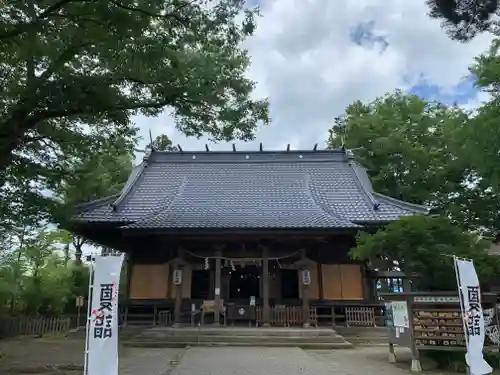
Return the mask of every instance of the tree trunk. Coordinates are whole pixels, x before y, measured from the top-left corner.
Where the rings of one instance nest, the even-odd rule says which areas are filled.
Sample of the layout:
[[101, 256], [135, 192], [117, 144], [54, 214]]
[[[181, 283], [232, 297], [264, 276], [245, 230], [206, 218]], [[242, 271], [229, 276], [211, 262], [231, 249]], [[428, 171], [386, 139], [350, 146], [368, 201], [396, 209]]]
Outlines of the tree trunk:
[[73, 235], [72, 241], [75, 248], [75, 264], [77, 265], [81, 265], [82, 263], [82, 254], [83, 254], [82, 250], [83, 246], [86, 243], [85, 239], [79, 236]]

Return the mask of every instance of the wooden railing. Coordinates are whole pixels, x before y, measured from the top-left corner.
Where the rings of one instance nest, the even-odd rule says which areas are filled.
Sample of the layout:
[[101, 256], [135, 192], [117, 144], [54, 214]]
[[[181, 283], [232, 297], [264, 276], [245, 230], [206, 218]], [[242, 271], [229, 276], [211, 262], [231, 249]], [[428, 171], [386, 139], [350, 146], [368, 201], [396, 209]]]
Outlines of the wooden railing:
[[345, 316], [346, 326], [376, 326], [376, 316], [374, 307], [345, 307]]
[[[304, 323], [303, 310], [302, 306], [274, 306], [270, 308], [270, 324], [273, 325], [288, 327], [295, 325], [301, 325]], [[310, 309], [310, 325], [317, 325], [317, 312], [316, 308], [312, 307]], [[256, 309], [257, 321], [257, 325], [261, 325], [263, 322], [263, 308], [259, 306]]]
[[40, 336], [46, 334], [56, 334], [65, 335], [69, 332], [71, 323], [70, 317], [0, 317], [0, 337], [10, 337], [22, 335], [36, 335]]
[[[310, 311], [310, 325], [315, 326], [331, 327], [340, 326], [358, 326], [362, 327], [379, 326], [383, 326], [385, 322], [384, 315], [384, 306], [379, 304], [374, 305], [328, 306], [311, 306]], [[168, 326], [173, 323], [173, 312], [167, 310], [151, 309], [150, 313], [143, 312], [138, 314], [134, 313], [125, 314], [122, 321], [124, 325], [157, 325]], [[290, 306], [280, 305], [270, 306], [270, 324], [276, 326], [298, 326], [303, 324], [303, 309], [301, 305]], [[262, 306], [257, 306], [254, 317], [248, 319], [256, 322], [258, 326], [263, 325], [263, 315]], [[183, 310], [181, 318], [183, 324], [193, 324], [193, 319], [188, 317], [192, 316], [192, 311]], [[196, 324], [200, 322], [200, 316], [196, 315]], [[225, 320], [221, 320], [221, 323], [225, 322]]]

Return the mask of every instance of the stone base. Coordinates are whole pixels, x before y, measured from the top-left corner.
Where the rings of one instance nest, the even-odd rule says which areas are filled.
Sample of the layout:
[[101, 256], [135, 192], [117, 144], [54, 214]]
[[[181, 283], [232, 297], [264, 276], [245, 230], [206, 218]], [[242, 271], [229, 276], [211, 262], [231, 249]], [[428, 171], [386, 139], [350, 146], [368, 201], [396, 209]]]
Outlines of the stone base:
[[413, 359], [411, 365], [411, 371], [414, 372], [422, 372], [422, 367], [420, 362], [421, 361], [417, 359]]
[[391, 351], [388, 356], [388, 359], [389, 363], [396, 363], [396, 356], [394, 352], [391, 353]]

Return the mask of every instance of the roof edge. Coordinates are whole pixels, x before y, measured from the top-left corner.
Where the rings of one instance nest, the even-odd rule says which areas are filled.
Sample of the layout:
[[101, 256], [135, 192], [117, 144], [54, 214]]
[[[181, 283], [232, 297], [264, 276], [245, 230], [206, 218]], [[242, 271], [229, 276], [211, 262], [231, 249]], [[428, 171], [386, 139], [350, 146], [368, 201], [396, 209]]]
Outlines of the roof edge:
[[[365, 169], [358, 163], [354, 159], [350, 158], [349, 164], [353, 170], [359, 185], [363, 191], [365, 195], [371, 204], [374, 210], [378, 209], [379, 205], [380, 205], [373, 195], [374, 191], [370, 180], [368, 175]], [[363, 173], [363, 176], [360, 174]]]
[[306, 193], [315, 205], [322, 211], [345, 225], [349, 223], [349, 227], [360, 227], [359, 225], [339, 215], [324, 205], [316, 198], [316, 194], [313, 192], [314, 186], [312, 182], [309, 173], [304, 177], [306, 186], [305, 191]]
[[431, 211], [431, 207], [425, 205], [421, 205], [408, 202], [397, 199], [380, 193], [374, 192], [372, 192], [372, 194], [388, 201], [396, 206], [400, 208], [418, 213], [427, 214]]
[[131, 191], [143, 173], [148, 164], [145, 158], [139, 165], [135, 167], [130, 176], [122, 191], [118, 196], [116, 200], [110, 204], [111, 207], [115, 212], [120, 202], [121, 204]]
[[77, 214], [78, 213], [82, 212], [91, 208], [94, 208], [101, 205], [108, 204], [108, 201], [112, 201], [117, 199], [118, 198], [120, 194], [118, 193], [119, 194], [115, 194], [103, 197], [90, 201], [78, 204], [74, 206], [74, 210]]

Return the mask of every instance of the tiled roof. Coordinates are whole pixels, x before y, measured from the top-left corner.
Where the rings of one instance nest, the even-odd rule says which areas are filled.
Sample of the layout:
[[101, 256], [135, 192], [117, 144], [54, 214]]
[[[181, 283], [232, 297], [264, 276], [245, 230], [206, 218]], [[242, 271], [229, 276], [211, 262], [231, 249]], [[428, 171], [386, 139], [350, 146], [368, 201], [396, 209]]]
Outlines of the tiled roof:
[[82, 206], [74, 217], [76, 221], [113, 222], [128, 223], [123, 228], [317, 228], [347, 228], [366, 223], [392, 221], [404, 216], [427, 213], [427, 208], [400, 201], [374, 192], [365, 170], [351, 159], [343, 149], [320, 151], [256, 152], [152, 152], [132, 174], [121, 195], [111, 197]]

